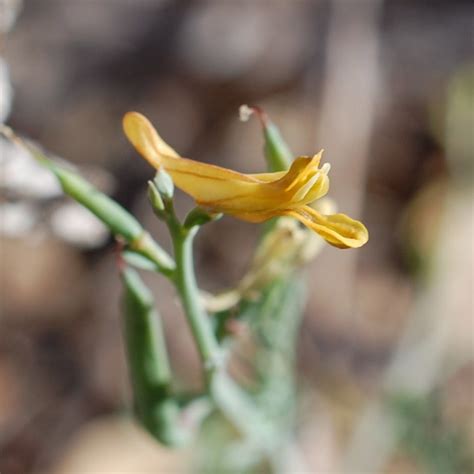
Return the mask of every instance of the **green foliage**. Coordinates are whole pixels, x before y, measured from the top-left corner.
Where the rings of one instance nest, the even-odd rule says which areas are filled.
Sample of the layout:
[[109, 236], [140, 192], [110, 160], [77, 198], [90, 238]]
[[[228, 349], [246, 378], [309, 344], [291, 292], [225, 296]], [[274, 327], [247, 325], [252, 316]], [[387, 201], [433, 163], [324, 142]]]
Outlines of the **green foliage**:
[[125, 267], [122, 273], [122, 279], [124, 287], [124, 334], [127, 351], [127, 356], [134, 397], [134, 407], [136, 415], [150, 433], [161, 442], [167, 445], [177, 445], [185, 441], [186, 436], [179, 428], [178, 418], [180, 414], [180, 409], [176, 400], [172, 397], [171, 388], [171, 374], [160, 315], [156, 311], [151, 293], [134, 270]]
[[[260, 435], [260, 439], [267, 435], [266, 446], [270, 449], [273, 462], [278, 465], [278, 456], [283, 455], [284, 449], [293, 429], [296, 394], [294, 375], [295, 349], [295, 342], [303, 313], [305, 301], [305, 286], [304, 279], [295, 276], [275, 281], [264, 290], [257, 300], [243, 300], [238, 308], [217, 314], [215, 328], [221, 342], [233, 340], [227, 331], [228, 324], [234, 319], [249, 326], [257, 344], [254, 358], [251, 362], [255, 373], [255, 381], [248, 389], [250, 398], [258, 409], [258, 416], [264, 420], [257, 423], [267, 430]], [[216, 472], [241, 473], [261, 473], [272, 472], [271, 466], [264, 462], [254, 443], [243, 441], [229, 423], [220, 417], [215, 416], [205, 427], [202, 439], [206, 452], [211, 451], [213, 455], [201, 461], [201, 472], [206, 473]], [[247, 422], [256, 422], [256, 416], [247, 416]], [[236, 413], [241, 414], [248, 410], [239, 409]]]
[[57, 177], [63, 189], [63, 191], [94, 214], [109, 228], [114, 235], [120, 235], [128, 242], [132, 242], [140, 237], [144, 231], [142, 227], [135, 217], [113, 200], [98, 190], [78, 174], [61, 167], [51, 162], [47, 165]]
[[206, 419], [203, 425], [202, 435], [198, 441], [198, 449], [196, 449], [197, 466], [195, 467], [197, 474], [269, 474], [272, 472], [270, 464], [266, 460], [262, 460], [260, 456], [255, 456], [248, 445], [245, 445], [232, 423], [227, 420], [221, 413], [216, 411]]
[[[243, 300], [234, 311], [223, 312], [214, 318], [215, 327], [206, 311], [195, 279], [192, 248], [193, 239], [199, 227], [221, 217], [198, 207], [191, 211], [182, 224], [174, 212], [173, 201], [174, 185], [170, 176], [163, 170], [159, 170], [154, 179], [148, 183], [148, 195], [156, 215], [167, 224], [173, 243], [175, 261], [160, 247], [129, 212], [77, 174], [53, 162], [36, 149], [9, 133], [20, 145], [27, 148], [39, 161], [56, 175], [65, 193], [96, 215], [126, 246], [121, 249], [119, 264], [123, 286], [123, 321], [125, 342], [136, 416], [149, 433], [162, 443], [169, 446], [181, 445], [193, 437], [211, 410], [211, 423], [219, 419], [218, 438], [210, 436], [212, 456], [202, 466], [206, 472], [258, 473], [269, 472], [276, 465], [293, 427], [293, 414], [295, 402], [294, 371], [295, 340], [304, 307], [304, 285], [302, 280], [293, 276], [273, 282], [264, 289], [257, 300]], [[202, 393], [184, 397], [175, 393], [172, 384], [172, 377], [160, 315], [156, 309], [152, 295], [136, 271], [129, 268], [127, 264], [146, 270], [162, 272], [174, 286], [179, 296], [202, 363], [204, 386]], [[234, 318], [245, 321], [251, 329], [257, 343], [254, 365], [256, 379], [253, 387], [242, 387], [227, 371], [226, 362], [229, 346], [224, 343], [230, 340], [227, 324]], [[271, 171], [285, 170], [291, 163], [291, 154], [276, 126], [260, 111], [260, 119], [263, 126], [266, 160]], [[194, 423], [182, 424], [192, 411]]]
[[7, 129], [8, 136], [32, 154], [38, 162], [52, 171], [58, 180], [64, 192], [91, 212], [105, 224], [115, 236], [124, 239], [131, 249], [153, 262], [157, 270], [169, 275], [175, 268], [175, 264], [170, 256], [164, 251], [141, 225], [135, 217], [114, 200], [100, 191], [78, 174], [60, 165], [46, 157], [39, 149], [15, 136], [13, 132]]

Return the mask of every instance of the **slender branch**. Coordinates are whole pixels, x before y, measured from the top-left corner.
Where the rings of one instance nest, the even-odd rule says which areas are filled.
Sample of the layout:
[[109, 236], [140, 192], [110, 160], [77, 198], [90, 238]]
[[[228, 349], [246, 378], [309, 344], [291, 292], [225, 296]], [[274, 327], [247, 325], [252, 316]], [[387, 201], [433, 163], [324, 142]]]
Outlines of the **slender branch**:
[[178, 293], [203, 365], [207, 389], [217, 408], [234, 426], [241, 434], [244, 439], [254, 444], [259, 452], [270, 460], [279, 435], [273, 431], [267, 419], [262, 415], [252, 399], [226, 372], [224, 361], [224, 352], [217, 339], [212, 326], [210, 318], [205, 309], [202, 301], [201, 294], [196, 281], [193, 259], [193, 240], [200, 226], [188, 228], [180, 223], [174, 211], [173, 204], [170, 198], [163, 199], [166, 211], [163, 215], [169, 229], [173, 244], [176, 267], [169, 277], [174, 284]]
[[224, 369], [223, 352], [214, 333], [209, 316], [204, 308], [195, 276], [192, 250], [193, 240], [198, 228], [185, 229], [179, 222], [173, 212], [170, 213], [167, 221], [173, 241], [176, 265], [173, 280], [178, 292], [204, 367], [206, 380], [209, 392], [217, 407], [245, 438], [254, 440], [262, 452], [269, 456], [271, 452], [271, 447], [274, 443], [274, 434], [249, 395], [228, 376]]
[[209, 317], [202, 304], [199, 290], [197, 286], [194, 269], [193, 258], [193, 239], [199, 227], [195, 227], [189, 230], [184, 229], [175, 219], [168, 222], [173, 240], [173, 244], [176, 262], [176, 268], [173, 279], [177, 290], [181, 298], [185, 314], [196, 342], [200, 357], [204, 367], [207, 383], [209, 384], [216, 369], [222, 365], [222, 354], [213, 330]]

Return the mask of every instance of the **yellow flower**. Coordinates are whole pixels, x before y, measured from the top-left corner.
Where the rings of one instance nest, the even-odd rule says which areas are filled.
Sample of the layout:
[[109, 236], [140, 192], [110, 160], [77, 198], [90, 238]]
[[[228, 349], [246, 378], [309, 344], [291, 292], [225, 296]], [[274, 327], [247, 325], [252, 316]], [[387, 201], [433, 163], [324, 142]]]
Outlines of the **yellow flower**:
[[325, 195], [329, 188], [329, 179], [327, 174], [331, 166], [327, 163], [319, 167], [322, 151], [313, 157], [297, 157], [288, 171], [257, 174], [245, 174], [217, 166], [180, 157], [172, 148], [163, 141], [151, 124], [142, 114], [130, 112], [124, 116], [123, 124], [125, 133], [130, 141], [149, 163], [157, 169], [163, 168], [170, 174], [175, 185], [195, 199], [198, 204], [215, 212], [221, 212], [249, 222], [262, 222], [276, 216], [289, 216], [295, 218], [324, 238], [331, 245], [341, 248], [358, 248], [368, 241], [368, 232], [363, 224], [343, 214], [323, 215], [308, 205]]

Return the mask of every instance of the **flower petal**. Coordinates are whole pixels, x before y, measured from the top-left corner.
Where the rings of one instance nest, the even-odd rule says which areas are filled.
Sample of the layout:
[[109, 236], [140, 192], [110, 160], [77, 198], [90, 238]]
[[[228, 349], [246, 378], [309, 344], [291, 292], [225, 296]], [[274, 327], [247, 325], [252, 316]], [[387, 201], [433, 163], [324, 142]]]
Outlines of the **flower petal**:
[[142, 115], [136, 112], [128, 112], [123, 119], [123, 126], [125, 134], [138, 151], [156, 168], [162, 165], [162, 154], [170, 157], [179, 158], [179, 154], [162, 139], [148, 119]]
[[278, 208], [292, 206], [306, 204], [322, 197], [328, 192], [329, 186], [329, 179], [326, 175], [330, 167], [328, 163], [319, 170], [319, 165], [323, 151], [323, 149], [313, 157], [298, 157], [292, 163], [288, 171], [280, 172], [256, 174], [248, 175], [279, 188], [282, 194], [282, 200], [286, 203]]
[[249, 212], [287, 208], [297, 204], [304, 204], [318, 198], [326, 192], [329, 184], [323, 174], [320, 179], [316, 178], [321, 153], [312, 157], [298, 157], [288, 171], [258, 175], [248, 175], [224, 168], [180, 157], [172, 148], [163, 141], [147, 118], [137, 112], [129, 112], [124, 117], [123, 124], [125, 133], [131, 142], [152, 166], [158, 169], [162, 166], [170, 174], [176, 186], [191, 196], [201, 205], [226, 213]]
[[259, 181], [247, 175], [231, 170], [214, 165], [183, 158], [160, 137], [156, 130], [147, 118], [136, 112], [129, 112], [124, 116], [123, 123], [124, 131], [129, 140], [148, 162], [157, 169], [164, 167], [171, 174], [175, 172], [210, 178], [218, 180], [241, 180], [253, 183]]
[[194, 198], [198, 204], [207, 207], [216, 212], [223, 212], [249, 222], [262, 222], [272, 217], [286, 215], [295, 218], [320, 235], [330, 244], [340, 248], [355, 248], [364, 245], [368, 239], [368, 233], [363, 224], [343, 214], [323, 215], [307, 205], [325, 195], [329, 187], [329, 179], [327, 173], [330, 167], [327, 163], [319, 169], [322, 151], [313, 157], [298, 157], [292, 164], [288, 171], [283, 172], [256, 174], [245, 174], [217, 166], [180, 157], [177, 152], [164, 142], [149, 121], [142, 114], [131, 112], [125, 115], [123, 123], [125, 132], [130, 141], [152, 166], [158, 169], [162, 167], [170, 174], [175, 185]]
[[156, 169], [164, 168], [172, 177], [175, 185], [204, 205], [211, 206], [215, 201], [228, 199], [241, 194], [250, 195], [254, 194], [262, 184], [259, 180], [250, 176], [217, 166], [180, 157], [172, 148], [163, 141], [147, 118], [137, 112], [128, 112], [123, 119], [123, 125], [126, 136], [145, 159]]
[[368, 240], [369, 235], [365, 226], [360, 222], [351, 218], [344, 214], [336, 214], [324, 216], [308, 206], [302, 206], [297, 208], [283, 211], [282, 214], [296, 218], [305, 225], [316, 232], [330, 244], [339, 248], [358, 248], [365, 244]]

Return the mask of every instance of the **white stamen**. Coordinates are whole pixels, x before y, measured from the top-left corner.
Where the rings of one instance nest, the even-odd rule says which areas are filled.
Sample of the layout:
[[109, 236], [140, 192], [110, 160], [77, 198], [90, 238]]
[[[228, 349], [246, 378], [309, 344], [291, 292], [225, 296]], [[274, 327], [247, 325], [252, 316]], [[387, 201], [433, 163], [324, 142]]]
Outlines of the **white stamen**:
[[321, 175], [320, 171], [318, 171], [313, 177], [309, 179], [307, 183], [306, 183], [297, 191], [293, 197], [293, 201], [298, 201], [302, 200], [315, 184]]
[[240, 106], [239, 111], [239, 116], [241, 121], [244, 122], [248, 121], [253, 114], [254, 112], [255, 111], [248, 106], [249, 105], [244, 104]]
[[327, 175], [331, 168], [331, 167], [330, 163], [326, 163], [321, 167], [320, 172]]

